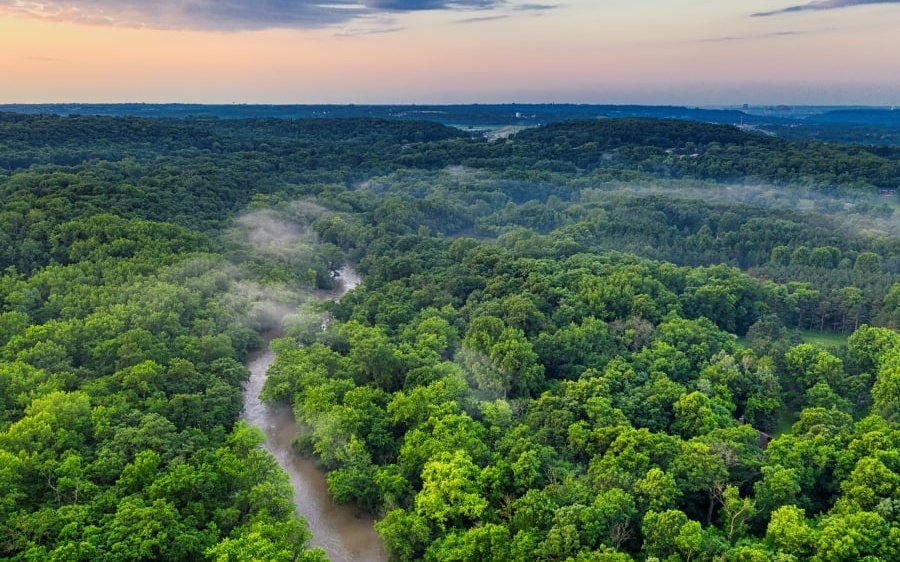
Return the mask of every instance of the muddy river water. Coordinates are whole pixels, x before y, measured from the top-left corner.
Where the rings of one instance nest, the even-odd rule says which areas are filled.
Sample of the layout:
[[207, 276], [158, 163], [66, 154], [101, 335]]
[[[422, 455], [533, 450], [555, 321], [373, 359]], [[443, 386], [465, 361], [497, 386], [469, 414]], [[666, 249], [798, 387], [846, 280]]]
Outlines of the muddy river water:
[[[351, 505], [336, 505], [329, 496], [324, 475], [317, 467], [314, 460], [304, 458], [293, 451], [291, 443], [298, 429], [290, 408], [285, 406], [271, 407], [261, 402], [259, 395], [265, 382], [267, 371], [276, 356], [268, 347], [269, 341], [281, 335], [280, 329], [264, 334], [264, 344], [261, 349], [248, 355], [246, 365], [252, 374], [245, 388], [243, 419], [262, 430], [266, 438], [264, 446], [275, 458], [289, 476], [294, 492], [294, 500], [298, 513], [306, 519], [313, 534], [312, 544], [324, 548], [331, 562], [385, 562], [387, 558], [382, 542], [373, 529], [374, 518]], [[319, 293], [319, 298], [337, 299], [360, 283], [360, 278], [350, 266], [339, 271], [339, 289], [328, 293]]]

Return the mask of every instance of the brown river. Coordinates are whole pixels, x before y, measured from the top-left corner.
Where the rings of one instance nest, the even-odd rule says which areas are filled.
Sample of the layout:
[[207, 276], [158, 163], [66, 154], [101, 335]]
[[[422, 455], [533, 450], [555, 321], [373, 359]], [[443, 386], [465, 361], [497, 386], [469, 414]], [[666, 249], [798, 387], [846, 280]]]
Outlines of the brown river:
[[[272, 454], [289, 477], [294, 490], [294, 501], [298, 513], [306, 519], [313, 534], [312, 544], [323, 548], [332, 562], [386, 562], [387, 556], [380, 538], [374, 531], [374, 518], [352, 505], [336, 505], [329, 496], [324, 473], [317, 468], [314, 460], [302, 457], [293, 451], [291, 443], [298, 430], [290, 407], [269, 407], [258, 398], [265, 382], [268, 369], [275, 357], [268, 345], [269, 341], [281, 335], [281, 329], [264, 334], [263, 348], [248, 355], [246, 365], [252, 374], [245, 388], [243, 419], [262, 430], [266, 438], [265, 449]], [[360, 278], [352, 268], [348, 266], [340, 270], [338, 279], [341, 283], [336, 291], [318, 293], [320, 298], [337, 299], [360, 283]]]

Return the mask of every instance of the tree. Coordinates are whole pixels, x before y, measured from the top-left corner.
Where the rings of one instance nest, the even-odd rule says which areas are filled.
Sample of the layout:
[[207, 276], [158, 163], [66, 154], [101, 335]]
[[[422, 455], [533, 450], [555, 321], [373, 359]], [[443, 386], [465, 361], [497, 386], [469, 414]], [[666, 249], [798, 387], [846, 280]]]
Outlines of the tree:
[[790, 264], [791, 256], [790, 248], [784, 245], [777, 245], [771, 250], [770, 262], [777, 265], [786, 266]]
[[759, 513], [765, 516], [782, 506], [796, 504], [800, 501], [802, 488], [797, 470], [793, 468], [788, 468], [775, 464], [769, 464], [761, 468], [762, 478], [754, 484], [754, 495]]
[[684, 438], [688, 438], [705, 434], [718, 427], [718, 421], [711, 407], [709, 398], [703, 393], [696, 391], [689, 394], [683, 395], [673, 404], [673, 408], [675, 416], [675, 422], [672, 428], [679, 431]]
[[851, 509], [855, 511], [877, 511], [877, 507], [884, 501], [890, 502], [900, 496], [900, 475], [886, 466], [881, 460], [871, 457], [865, 457], [859, 460], [848, 478], [840, 484], [844, 494], [840, 501], [852, 502], [852, 507], [847, 505], [845, 509]]
[[673, 476], [657, 467], [648, 470], [646, 475], [635, 483], [635, 492], [641, 506], [647, 511], [654, 511], [661, 512], [675, 507], [682, 494]]
[[480, 470], [472, 461], [468, 454], [463, 451], [457, 451], [453, 453], [441, 453], [426, 463], [422, 475], [422, 488], [415, 498], [416, 513], [433, 521], [441, 529], [468, 521], [477, 521], [488, 506], [488, 502], [483, 496], [479, 480]]
[[857, 256], [854, 267], [854, 270], [865, 274], [872, 274], [879, 273], [882, 268], [882, 261], [880, 256], [872, 252], [862, 252]]
[[650, 511], [644, 516], [641, 529], [644, 537], [644, 550], [648, 556], [664, 559], [668, 559], [674, 555], [688, 562], [694, 558], [700, 551], [702, 547], [702, 528], [698, 522], [690, 520], [683, 512], [676, 510], [668, 510], [662, 512]]
[[579, 324], [573, 323], [552, 333], [546, 332], [540, 334], [535, 341], [534, 348], [543, 364], [547, 366], [547, 375], [552, 378], [575, 379], [586, 369], [606, 364], [619, 347], [610, 333], [605, 323], [593, 317], [587, 317]]
[[420, 559], [431, 539], [432, 533], [430, 525], [427, 519], [417, 513], [410, 513], [398, 508], [387, 513], [384, 518], [375, 523], [376, 530], [384, 542], [386, 548], [392, 559], [398, 562], [410, 562]]
[[886, 419], [892, 421], [900, 420], [900, 358], [895, 350], [889, 357], [884, 360], [884, 364], [879, 369], [875, 384], [872, 389], [873, 405], [873, 410]]
[[841, 360], [811, 344], [801, 344], [791, 348], [785, 355], [785, 360], [787, 371], [798, 379], [803, 388], [809, 388], [820, 382], [824, 382], [833, 388], [841, 388], [843, 376], [843, 364]]
[[634, 536], [632, 524], [637, 512], [635, 501], [632, 495], [620, 489], [614, 488], [599, 494], [591, 506], [593, 523], [598, 529], [596, 537], [589, 537], [592, 548], [600, 541], [618, 550], [623, 548]]
[[847, 560], [879, 559], [884, 560], [896, 559], [900, 552], [896, 539], [890, 539], [891, 525], [880, 515], [872, 512], [860, 511], [860, 512], [838, 515], [832, 515], [826, 518], [816, 542], [816, 555], [825, 562], [837, 562]]
[[353, 435], [343, 453], [342, 468], [330, 472], [327, 476], [328, 490], [336, 502], [341, 503], [354, 502], [367, 511], [374, 512], [380, 502], [380, 495], [375, 480], [375, 469], [372, 464], [371, 457], [360, 439]]
[[349, 322], [341, 327], [342, 334], [350, 343], [350, 357], [354, 370], [358, 372], [359, 382], [372, 381], [380, 388], [391, 391], [400, 387], [398, 378], [402, 367], [401, 361], [395, 349], [381, 328], [372, 328], [366, 327], [356, 322]]
[[281, 522], [262, 517], [253, 522], [249, 528], [239, 528], [230, 536], [206, 550], [206, 556], [216, 562], [249, 562], [253, 561], [276, 562], [326, 562], [327, 558], [321, 549], [308, 549], [308, 543], [312, 536], [304, 522], [296, 518], [291, 520]]
[[766, 540], [776, 551], [802, 558], [807, 557], [816, 540], [816, 534], [807, 521], [803, 510], [795, 506], [786, 505], [778, 508], [772, 514], [766, 533]]
[[728, 541], [733, 543], [746, 533], [748, 521], [755, 515], [755, 501], [750, 498], [741, 498], [737, 487], [729, 485], [716, 491], [717, 499], [722, 507], [720, 515], [722, 528]]
[[[177, 511], [171, 503], [161, 499], [155, 500], [149, 505], [139, 498], [129, 498], [118, 505], [114, 519], [109, 526], [106, 541], [106, 546], [112, 555], [122, 560], [181, 560], [200, 556], [211, 537], [198, 530], [192, 531], [184, 527]], [[178, 540], [171, 540], [174, 535]]]
[[715, 454], [709, 445], [694, 441], [683, 444], [680, 451], [672, 461], [672, 471], [683, 492], [687, 494], [702, 492], [708, 497], [708, 506], [706, 516], [707, 522], [711, 523], [715, 506], [715, 497], [717, 492], [728, 479], [728, 471], [722, 458]]
[[223, 493], [229, 494], [234, 506], [246, 522], [252, 514], [263, 511], [274, 517], [283, 517], [294, 513], [291, 488], [286, 474], [282, 471], [273, 457], [259, 447], [263, 440], [262, 433], [257, 429], [239, 421], [223, 446], [216, 450], [217, 468], [223, 478]]
[[463, 343], [463, 361], [479, 388], [500, 398], [526, 396], [538, 389], [543, 382], [544, 368], [537, 361], [537, 355], [521, 330], [506, 327], [500, 319], [488, 316], [475, 319], [470, 325]]
[[595, 457], [590, 464], [589, 473], [598, 489], [606, 489], [612, 487], [628, 489], [652, 468], [668, 466], [681, 448], [678, 439], [662, 433], [653, 433], [645, 429], [629, 429], [621, 432], [609, 446], [601, 457]]
[[425, 554], [424, 560], [431, 562], [466, 562], [475, 560], [487, 562], [506, 562], [509, 558], [510, 545], [511, 539], [508, 529], [501, 525], [489, 523], [463, 531], [451, 532], [431, 545]]

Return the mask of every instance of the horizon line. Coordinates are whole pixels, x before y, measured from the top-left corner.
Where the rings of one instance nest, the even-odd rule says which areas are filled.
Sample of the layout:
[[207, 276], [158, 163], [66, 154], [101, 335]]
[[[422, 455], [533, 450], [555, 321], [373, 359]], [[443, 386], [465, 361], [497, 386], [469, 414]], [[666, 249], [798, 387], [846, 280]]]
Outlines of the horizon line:
[[596, 102], [552, 101], [524, 102], [515, 101], [489, 102], [472, 101], [468, 102], [381, 102], [375, 103], [341, 102], [207, 102], [173, 101], [168, 102], [124, 101], [107, 102], [101, 101], [65, 101], [37, 102], [0, 102], [0, 107], [17, 106], [114, 106], [133, 105], [156, 106], [197, 106], [220, 107], [398, 107], [426, 107], [433, 106], [448, 107], [471, 106], [567, 106], [648, 107], [672, 107], [694, 109], [774, 107], [843, 107], [892, 108], [900, 104], [842, 103], [799, 103], [777, 102], [741, 102], [694, 104], [678, 103]]

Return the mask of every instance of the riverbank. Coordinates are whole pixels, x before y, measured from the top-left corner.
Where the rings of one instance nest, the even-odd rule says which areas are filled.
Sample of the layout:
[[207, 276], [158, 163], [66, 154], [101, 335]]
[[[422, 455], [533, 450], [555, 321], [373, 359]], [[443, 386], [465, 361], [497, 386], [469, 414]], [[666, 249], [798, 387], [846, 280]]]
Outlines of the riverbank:
[[[278, 463], [289, 476], [294, 492], [294, 500], [298, 514], [306, 518], [313, 535], [312, 544], [323, 548], [332, 562], [386, 562], [387, 556], [380, 539], [374, 530], [374, 517], [360, 512], [356, 506], [335, 504], [329, 495], [324, 473], [317, 467], [315, 461], [293, 452], [292, 442], [299, 429], [289, 406], [269, 407], [258, 398], [265, 383], [268, 369], [276, 356], [269, 346], [269, 342], [283, 335], [283, 327], [264, 333], [262, 348], [248, 355], [246, 363], [251, 375], [245, 387], [243, 419], [261, 430], [266, 438], [264, 448], [277, 459]], [[317, 298], [337, 300], [360, 283], [360, 278], [350, 266], [340, 270], [338, 289], [332, 291], [317, 293]]]

